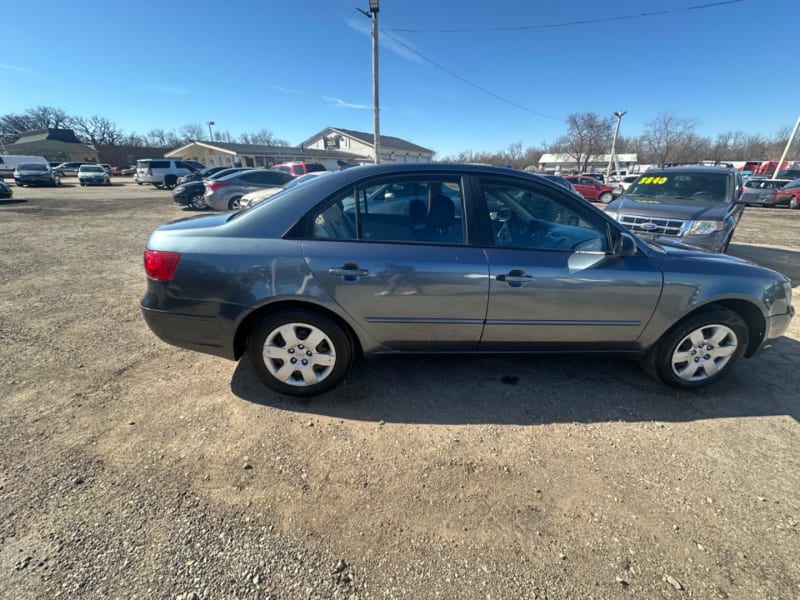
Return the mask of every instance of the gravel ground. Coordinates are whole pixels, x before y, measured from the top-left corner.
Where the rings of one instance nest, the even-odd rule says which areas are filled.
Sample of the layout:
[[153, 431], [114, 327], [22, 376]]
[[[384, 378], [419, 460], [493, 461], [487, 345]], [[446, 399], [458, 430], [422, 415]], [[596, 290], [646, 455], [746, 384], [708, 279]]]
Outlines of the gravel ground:
[[[15, 189], [15, 202], [0, 202], [0, 343], [0, 598], [166, 598], [183, 600], [221, 598], [697, 598], [790, 599], [800, 597], [800, 426], [800, 318], [773, 350], [743, 362], [730, 378], [709, 389], [687, 394], [658, 386], [630, 363], [586, 358], [386, 359], [358, 365], [343, 386], [312, 401], [289, 401], [261, 387], [250, 367], [169, 347], [153, 337], [142, 321], [137, 302], [145, 287], [140, 257], [149, 232], [162, 222], [190, 214], [172, 205], [168, 192], [124, 181], [109, 188], [81, 188], [68, 179], [62, 189]], [[800, 284], [800, 211], [748, 208], [732, 243], [731, 253], [780, 269]]]

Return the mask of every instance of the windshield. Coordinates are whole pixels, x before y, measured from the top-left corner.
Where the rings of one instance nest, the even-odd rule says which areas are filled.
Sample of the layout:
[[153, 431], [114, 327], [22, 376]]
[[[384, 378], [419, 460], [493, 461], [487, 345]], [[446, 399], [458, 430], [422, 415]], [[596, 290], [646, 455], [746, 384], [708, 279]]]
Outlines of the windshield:
[[38, 163], [24, 163], [19, 165], [19, 170], [34, 171], [41, 171], [43, 172], [48, 170], [48, 166]]
[[83, 172], [104, 172], [104, 169], [100, 166], [83, 166], [79, 169]]
[[630, 187], [626, 195], [634, 195], [665, 198], [688, 199], [710, 202], [726, 202], [733, 196], [729, 189], [729, 178], [727, 173], [689, 172], [665, 172], [646, 173]]

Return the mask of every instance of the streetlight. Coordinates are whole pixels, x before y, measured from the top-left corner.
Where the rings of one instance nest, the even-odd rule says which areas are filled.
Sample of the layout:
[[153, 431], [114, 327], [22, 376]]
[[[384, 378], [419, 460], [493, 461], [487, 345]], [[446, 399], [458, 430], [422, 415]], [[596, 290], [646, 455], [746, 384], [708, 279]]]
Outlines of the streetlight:
[[216, 124], [215, 123], [214, 121], [208, 121], [207, 123], [209, 131], [210, 141], [212, 141], [214, 140], [212, 130], [212, 126]]
[[606, 173], [606, 181], [608, 181], [611, 175], [612, 161], [613, 161], [615, 169], [618, 175], [619, 168], [618, 161], [617, 162], [615, 147], [622, 117], [628, 112], [626, 111], [615, 111], [613, 116], [617, 117], [617, 121], [612, 141], [611, 152]]
[[374, 160], [375, 164], [379, 164], [380, 160], [380, 128], [379, 109], [378, 44], [378, 22], [379, 0], [369, 0], [369, 12], [357, 8], [357, 10], [372, 20], [372, 66], [373, 88], [374, 128]]

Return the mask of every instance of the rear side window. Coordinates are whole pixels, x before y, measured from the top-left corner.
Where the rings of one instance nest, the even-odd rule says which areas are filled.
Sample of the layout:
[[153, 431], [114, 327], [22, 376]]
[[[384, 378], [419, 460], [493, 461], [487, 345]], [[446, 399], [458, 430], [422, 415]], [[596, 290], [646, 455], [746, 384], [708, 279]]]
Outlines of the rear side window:
[[170, 166], [170, 161], [153, 160], [149, 162], [149, 167], [155, 169], [168, 169]]
[[377, 180], [366, 186], [349, 190], [311, 216], [313, 238], [342, 240], [355, 239], [367, 242], [397, 242], [431, 244], [464, 244], [466, 239], [462, 190], [459, 179], [412, 177]]

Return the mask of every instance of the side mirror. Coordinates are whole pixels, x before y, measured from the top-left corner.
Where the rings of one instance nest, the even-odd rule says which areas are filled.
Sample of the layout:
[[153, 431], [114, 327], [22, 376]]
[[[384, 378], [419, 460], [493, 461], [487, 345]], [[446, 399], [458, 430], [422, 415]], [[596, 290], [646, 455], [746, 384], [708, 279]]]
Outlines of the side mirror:
[[629, 233], [621, 232], [615, 241], [613, 251], [613, 255], [619, 257], [634, 256], [638, 254], [638, 249], [634, 238]]

